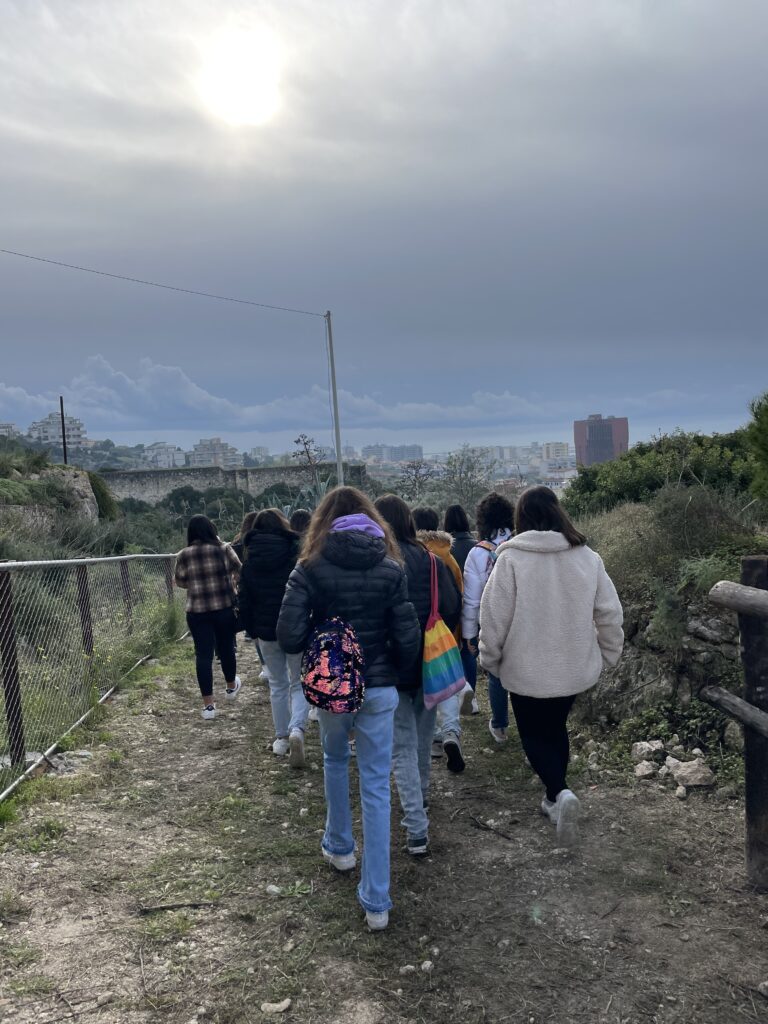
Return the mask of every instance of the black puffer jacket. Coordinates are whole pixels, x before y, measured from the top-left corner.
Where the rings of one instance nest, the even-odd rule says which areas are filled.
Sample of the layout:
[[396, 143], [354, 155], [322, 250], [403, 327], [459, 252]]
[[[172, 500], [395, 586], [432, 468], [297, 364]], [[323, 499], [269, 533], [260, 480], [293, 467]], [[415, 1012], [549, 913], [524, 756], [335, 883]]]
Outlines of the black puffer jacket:
[[295, 566], [300, 546], [300, 538], [292, 532], [270, 533], [252, 530], [243, 539], [243, 566], [240, 577], [239, 592], [240, 616], [248, 636], [268, 641], [276, 641], [276, 626], [288, 579]]
[[469, 552], [478, 543], [470, 532], [461, 532], [454, 535], [451, 547], [450, 552], [463, 572], [465, 562]]
[[365, 680], [368, 687], [395, 686], [401, 671], [408, 671], [417, 660], [421, 635], [416, 614], [408, 596], [406, 575], [401, 566], [386, 554], [386, 542], [357, 531], [342, 531], [329, 534], [322, 556], [308, 565], [301, 562], [291, 574], [280, 613], [276, 637], [286, 653], [298, 653], [304, 650], [312, 630], [330, 617], [339, 616], [354, 628], [361, 643], [365, 658]]
[[[421, 636], [420, 641], [419, 656], [410, 671], [402, 673], [398, 685], [398, 689], [411, 690], [419, 688], [422, 684], [422, 663], [424, 640], [424, 633], [431, 609], [431, 569], [429, 553], [421, 542], [401, 541], [400, 547], [405, 562], [409, 596], [418, 617]], [[437, 557], [438, 601], [438, 609], [448, 629], [453, 631], [459, 623], [461, 612], [461, 595], [450, 571], [441, 559]]]

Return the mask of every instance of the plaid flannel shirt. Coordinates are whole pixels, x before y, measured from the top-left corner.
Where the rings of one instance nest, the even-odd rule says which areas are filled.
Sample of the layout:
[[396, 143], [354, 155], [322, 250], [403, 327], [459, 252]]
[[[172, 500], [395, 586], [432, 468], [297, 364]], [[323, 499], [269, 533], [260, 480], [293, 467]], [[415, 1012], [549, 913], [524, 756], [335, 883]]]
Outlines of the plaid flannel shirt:
[[236, 602], [236, 591], [232, 576], [238, 574], [241, 567], [240, 561], [229, 544], [218, 546], [197, 541], [178, 553], [175, 570], [176, 585], [187, 590], [186, 611], [192, 613], [210, 612], [234, 606]]

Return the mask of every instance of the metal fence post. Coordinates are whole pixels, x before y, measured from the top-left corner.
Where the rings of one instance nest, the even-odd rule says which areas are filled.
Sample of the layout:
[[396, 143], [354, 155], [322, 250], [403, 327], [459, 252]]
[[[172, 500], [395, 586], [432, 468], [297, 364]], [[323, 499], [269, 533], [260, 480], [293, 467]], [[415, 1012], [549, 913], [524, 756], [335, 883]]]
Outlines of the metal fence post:
[[119, 568], [122, 594], [127, 620], [127, 629], [130, 634], [133, 629], [133, 595], [131, 583], [128, 563], [124, 561], [120, 561]]
[[23, 716], [20, 685], [20, 678], [16, 642], [12, 587], [10, 573], [0, 570], [0, 660], [2, 671], [5, 707], [11, 764], [15, 766], [24, 766], [26, 759]]
[[164, 573], [167, 597], [168, 602], [172, 604], [174, 600], [174, 561], [173, 557], [169, 557], [163, 560]]
[[94, 648], [93, 628], [87, 565], [77, 565], [76, 570], [76, 582], [78, 605], [80, 615], [82, 634], [83, 649], [87, 657], [92, 656]]
[[[748, 881], [760, 890], [768, 890], [768, 738], [747, 727], [744, 731], [745, 749], [746, 845], [747, 873]], [[764, 712], [768, 712], [768, 631], [765, 620], [752, 615], [740, 614], [739, 621], [745, 684], [744, 697], [747, 702]], [[742, 559], [742, 585], [768, 591], [768, 556], [755, 556]]]

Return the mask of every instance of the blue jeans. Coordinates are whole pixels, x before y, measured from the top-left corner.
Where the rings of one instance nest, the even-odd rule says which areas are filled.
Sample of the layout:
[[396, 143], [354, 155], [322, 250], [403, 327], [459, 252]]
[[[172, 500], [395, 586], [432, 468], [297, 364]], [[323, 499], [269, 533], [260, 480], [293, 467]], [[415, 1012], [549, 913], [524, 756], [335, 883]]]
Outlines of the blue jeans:
[[423, 689], [400, 692], [394, 720], [393, 769], [399, 797], [404, 814], [401, 824], [406, 828], [409, 838], [420, 839], [427, 836], [429, 823], [424, 804], [428, 797], [431, 756], [431, 744], [435, 725], [436, 709], [429, 710], [424, 706]]
[[278, 738], [287, 737], [295, 730], [305, 731], [309, 707], [304, 696], [301, 683], [302, 654], [289, 655], [285, 653], [276, 641], [260, 640], [263, 663], [269, 672], [270, 698], [275, 734]]
[[327, 806], [326, 828], [321, 846], [330, 853], [344, 855], [354, 852], [349, 785], [349, 735], [354, 728], [362, 813], [363, 839], [364, 843], [358, 899], [364, 910], [374, 913], [386, 912], [393, 906], [389, 894], [390, 870], [390, 827], [391, 805], [390, 780], [395, 710], [398, 704], [398, 691], [393, 687], [368, 688], [362, 707], [357, 714], [337, 714], [319, 711], [319, 722], [324, 758], [325, 793]]
[[477, 675], [477, 655], [471, 653], [468, 647], [466, 640], [461, 643], [461, 656], [465, 679], [474, 690], [476, 689]]
[[492, 714], [491, 723], [496, 728], [508, 728], [509, 722], [509, 693], [503, 687], [498, 677], [488, 673], [488, 678], [489, 700]]

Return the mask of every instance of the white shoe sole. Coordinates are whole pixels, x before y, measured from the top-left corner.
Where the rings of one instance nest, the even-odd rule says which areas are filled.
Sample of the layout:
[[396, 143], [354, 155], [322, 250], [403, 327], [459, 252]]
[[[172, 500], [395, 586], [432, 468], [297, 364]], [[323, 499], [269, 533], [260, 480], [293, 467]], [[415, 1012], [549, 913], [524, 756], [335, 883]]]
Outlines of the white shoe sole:
[[236, 699], [241, 689], [242, 684], [238, 676], [236, 680], [236, 684], [234, 689], [230, 693], [229, 690], [225, 691], [225, 699], [232, 701]]
[[389, 921], [389, 912], [377, 913], [366, 912], [366, 922], [370, 931], [377, 931], [386, 929]]
[[460, 714], [467, 717], [473, 713], [473, 705], [475, 696], [475, 692], [470, 688], [464, 691], [460, 707]]
[[580, 803], [576, 795], [570, 794], [560, 802], [557, 824], [557, 838], [560, 845], [565, 847], [575, 845], [578, 841]]
[[332, 868], [341, 873], [348, 873], [355, 869], [357, 862], [354, 854], [342, 855], [336, 855], [332, 854], [323, 847], [321, 847], [321, 851], [323, 858]]
[[289, 766], [296, 768], [300, 768], [305, 766], [305, 760], [304, 739], [300, 736], [291, 736], [289, 739]]

